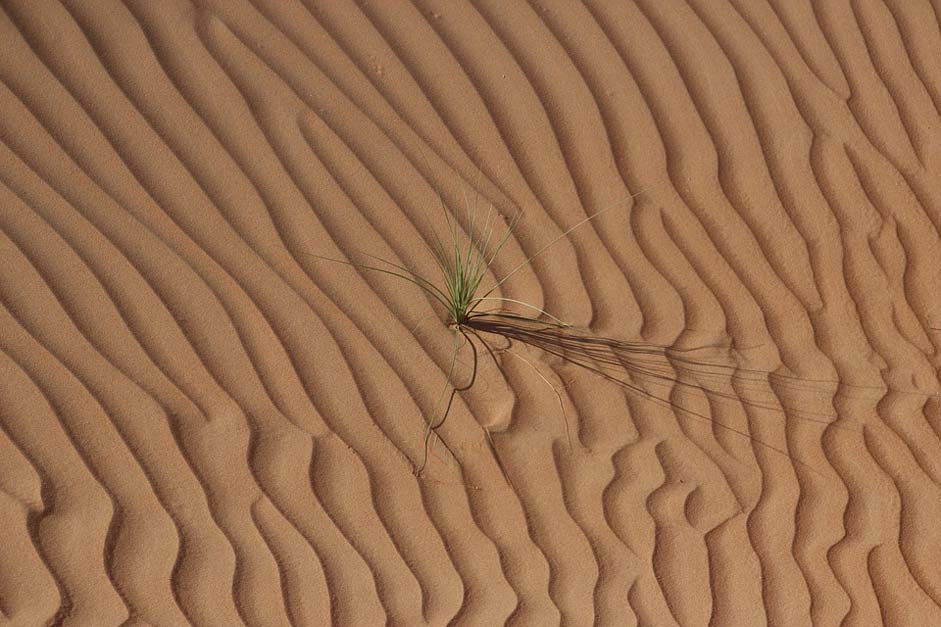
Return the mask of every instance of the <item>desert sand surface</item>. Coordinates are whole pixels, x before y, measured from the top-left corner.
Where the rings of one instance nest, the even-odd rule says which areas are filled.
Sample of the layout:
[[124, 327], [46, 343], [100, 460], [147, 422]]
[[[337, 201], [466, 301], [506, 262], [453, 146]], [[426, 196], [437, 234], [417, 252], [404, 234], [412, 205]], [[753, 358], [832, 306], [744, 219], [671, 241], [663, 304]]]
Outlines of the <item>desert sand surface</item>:
[[[941, 312], [941, 2], [925, 0], [362, 1], [342, 0], [5, 0], [0, 3], [0, 626], [261, 626], [941, 626], [941, 402], [938, 373]], [[480, 235], [483, 215], [512, 232], [483, 279], [500, 306], [530, 317], [559, 317], [590, 361], [505, 336], [463, 336], [434, 297], [407, 280], [336, 259], [417, 273], [441, 285], [430, 246], [452, 226], [461, 243]], [[426, 425], [443, 417], [443, 400], [471, 379], [430, 441], [422, 473]]]

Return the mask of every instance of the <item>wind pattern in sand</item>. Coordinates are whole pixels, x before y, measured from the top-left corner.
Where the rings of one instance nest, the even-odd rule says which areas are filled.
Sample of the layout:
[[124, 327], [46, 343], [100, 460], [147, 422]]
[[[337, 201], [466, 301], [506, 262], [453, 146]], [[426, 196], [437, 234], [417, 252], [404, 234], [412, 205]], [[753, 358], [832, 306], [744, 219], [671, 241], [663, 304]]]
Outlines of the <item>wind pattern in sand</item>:
[[[937, 396], [941, 315], [941, 6], [928, 0], [727, 0], [547, 1], [3, 0], [0, 14], [0, 625], [396, 626], [941, 625], [941, 406]], [[658, 385], [661, 403], [531, 347], [502, 355], [501, 370], [483, 357], [475, 386], [458, 396], [422, 479], [411, 472], [445, 381], [452, 338], [431, 299], [396, 278], [320, 261], [308, 253], [351, 260], [366, 252], [433, 276], [432, 242], [439, 193], [452, 209], [470, 202], [525, 216], [492, 268], [499, 277], [594, 210], [641, 191], [639, 196], [573, 233], [500, 288], [501, 296], [530, 302], [601, 337], [673, 348], [706, 365], [681, 373], [687, 385]], [[676, 373], [666, 351], [656, 372]], [[559, 400], [572, 430], [568, 446]]]

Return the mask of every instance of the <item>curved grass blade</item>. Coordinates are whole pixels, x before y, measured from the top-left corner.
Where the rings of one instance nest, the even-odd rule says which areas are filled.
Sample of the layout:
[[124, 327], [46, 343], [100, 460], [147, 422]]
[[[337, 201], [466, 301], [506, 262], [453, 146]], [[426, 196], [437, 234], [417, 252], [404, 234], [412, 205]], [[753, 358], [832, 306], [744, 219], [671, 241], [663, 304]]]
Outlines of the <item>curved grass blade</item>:
[[609, 211], [619, 206], [623, 203], [636, 197], [644, 192], [640, 191], [633, 194], [627, 195], [581, 220], [558, 236], [543, 246], [535, 253], [527, 258], [499, 280], [488, 290], [483, 294], [481, 298], [489, 296], [492, 293], [517, 272], [528, 265], [540, 255], [581, 226]]

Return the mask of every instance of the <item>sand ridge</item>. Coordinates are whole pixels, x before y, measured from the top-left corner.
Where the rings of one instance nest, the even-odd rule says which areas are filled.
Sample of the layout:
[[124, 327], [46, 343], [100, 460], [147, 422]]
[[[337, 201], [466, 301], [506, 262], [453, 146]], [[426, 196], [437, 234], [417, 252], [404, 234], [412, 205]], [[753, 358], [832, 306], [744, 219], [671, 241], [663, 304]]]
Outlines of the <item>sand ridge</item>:
[[[0, 625], [940, 625], [941, 410], [937, 349], [941, 323], [941, 188], [937, 171], [941, 106], [939, 10], [926, 2], [540, 2], [78, 1], [8, 0], [0, 4], [0, 528]], [[457, 396], [422, 478], [415, 477], [426, 417], [436, 415], [453, 345], [439, 308], [417, 288], [389, 276], [318, 259], [315, 255], [361, 261], [373, 254], [434, 277], [428, 245], [441, 225], [439, 195], [467, 231], [466, 209], [524, 216], [491, 270], [493, 281], [594, 211], [619, 204], [563, 239], [501, 287], [498, 294], [533, 304], [602, 338], [657, 347], [630, 380], [655, 398], [610, 379], [520, 343], [496, 365], [483, 354], [474, 387]], [[469, 376], [469, 353], [460, 352], [456, 380]]]

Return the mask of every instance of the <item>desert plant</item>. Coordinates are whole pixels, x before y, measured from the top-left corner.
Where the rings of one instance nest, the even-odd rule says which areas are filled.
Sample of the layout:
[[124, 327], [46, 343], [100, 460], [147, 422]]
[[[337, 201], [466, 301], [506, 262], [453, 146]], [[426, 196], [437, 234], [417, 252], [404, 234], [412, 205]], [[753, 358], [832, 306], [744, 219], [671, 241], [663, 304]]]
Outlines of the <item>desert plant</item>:
[[[420, 275], [403, 265], [368, 254], [371, 263], [353, 262], [307, 253], [315, 258], [337, 262], [403, 279], [422, 290], [445, 310], [446, 326], [454, 332], [455, 341], [450, 355], [447, 382], [451, 390], [439, 419], [426, 420], [423, 458], [414, 471], [420, 475], [426, 463], [430, 438], [446, 419], [457, 393], [469, 389], [476, 380], [479, 355], [474, 340], [478, 340], [501, 371], [497, 353], [508, 349], [495, 349], [481, 334], [490, 333], [501, 335], [500, 330], [512, 328], [516, 325], [539, 323], [558, 330], [573, 327], [537, 306], [519, 300], [493, 295], [506, 281], [576, 229], [607, 211], [623, 204], [638, 195], [633, 193], [582, 219], [539, 249], [485, 289], [480, 286], [490, 273], [494, 261], [514, 231], [522, 214], [518, 212], [508, 220], [505, 232], [495, 236], [495, 224], [500, 218], [491, 204], [483, 218], [475, 211], [467, 212], [468, 234], [463, 244], [458, 225], [439, 194], [439, 206], [450, 241], [446, 243], [435, 230], [433, 242], [428, 246], [439, 272], [438, 283]], [[452, 385], [459, 350], [466, 344], [470, 346], [473, 360], [471, 374], [467, 383], [460, 386]], [[529, 360], [514, 354], [530, 366], [550, 386], [548, 379]], [[553, 388], [557, 396], [565, 419], [561, 395]], [[529, 315], [508, 308], [521, 309]], [[497, 306], [483, 309], [489, 303]], [[446, 389], [437, 405], [441, 405]], [[566, 421], [566, 435], [570, 439]]]
[[[498, 351], [480, 333], [491, 333], [487, 321], [501, 321], [507, 325], [541, 322], [557, 329], [563, 329], [571, 326], [537, 306], [515, 299], [493, 295], [507, 280], [577, 228], [636, 195], [624, 198], [613, 204], [584, 218], [545, 245], [485, 289], [480, 286], [488, 275], [496, 258], [512, 234], [522, 213], [518, 212], [509, 220], [503, 235], [495, 235], [496, 212], [491, 204], [482, 220], [477, 212], [468, 212], [469, 229], [466, 241], [462, 243], [459, 227], [439, 195], [439, 206], [450, 240], [447, 244], [434, 230], [434, 241], [428, 246], [439, 272], [439, 283], [415, 273], [403, 265], [367, 254], [373, 263], [358, 263], [312, 255], [317, 257], [396, 277], [407, 281], [422, 290], [446, 311], [445, 323], [454, 333], [455, 340], [449, 360], [447, 382], [451, 390], [440, 418], [426, 421], [423, 460], [416, 466], [415, 473], [420, 475], [426, 463], [430, 438], [446, 419], [457, 393], [469, 389], [477, 379], [478, 351], [475, 339], [484, 347], [499, 369]], [[461, 386], [452, 386], [458, 352], [465, 344], [470, 346], [473, 359], [472, 371], [468, 382]], [[531, 366], [551, 386], [548, 381], [528, 359], [515, 355]], [[512, 311], [506, 306], [515, 306], [531, 314], [527, 315]], [[499, 306], [483, 309], [488, 302]]]
[[[535, 305], [493, 294], [510, 278], [578, 228], [637, 196], [633, 193], [585, 217], [540, 248], [486, 288], [482, 286], [496, 258], [517, 226], [521, 213], [514, 214], [502, 235], [494, 235], [497, 212], [491, 205], [483, 219], [476, 213], [467, 214], [468, 234], [462, 244], [460, 229], [439, 195], [439, 206], [451, 241], [445, 242], [436, 232], [429, 248], [439, 272], [437, 282], [416, 273], [403, 265], [370, 255], [371, 263], [361, 263], [313, 256], [396, 277], [409, 282], [424, 292], [445, 310], [447, 327], [455, 333], [445, 387], [435, 407], [447, 400], [437, 418], [426, 419], [422, 461], [414, 467], [419, 476], [427, 463], [430, 441], [447, 417], [457, 393], [470, 389], [476, 381], [479, 358], [477, 344], [483, 347], [501, 372], [498, 353], [510, 354], [527, 363], [558, 396], [569, 445], [571, 441], [562, 395], [531, 361], [509, 350], [514, 342], [526, 344], [620, 385], [630, 391], [680, 411], [687, 416], [712, 422], [720, 428], [750, 439], [759, 445], [794, 459], [784, 450], [756, 439], [750, 434], [671, 401], [666, 393], [662, 395], [649, 391], [646, 386], [678, 387], [698, 391], [748, 405], [782, 411], [779, 400], [763, 402], [722, 391], [716, 386], [691, 381], [715, 380], [721, 382], [734, 380], [740, 384], [766, 386], [769, 377], [777, 377], [782, 381], [797, 378], [693, 359], [686, 351], [644, 343], [630, 342], [595, 336], [585, 330], [576, 328]], [[471, 375], [464, 385], [454, 385], [454, 376], [458, 353], [466, 345], [470, 346], [472, 357]], [[833, 415], [795, 411], [811, 415], [808, 419], [830, 424]], [[487, 337], [501, 337], [507, 345], [496, 348]]]

